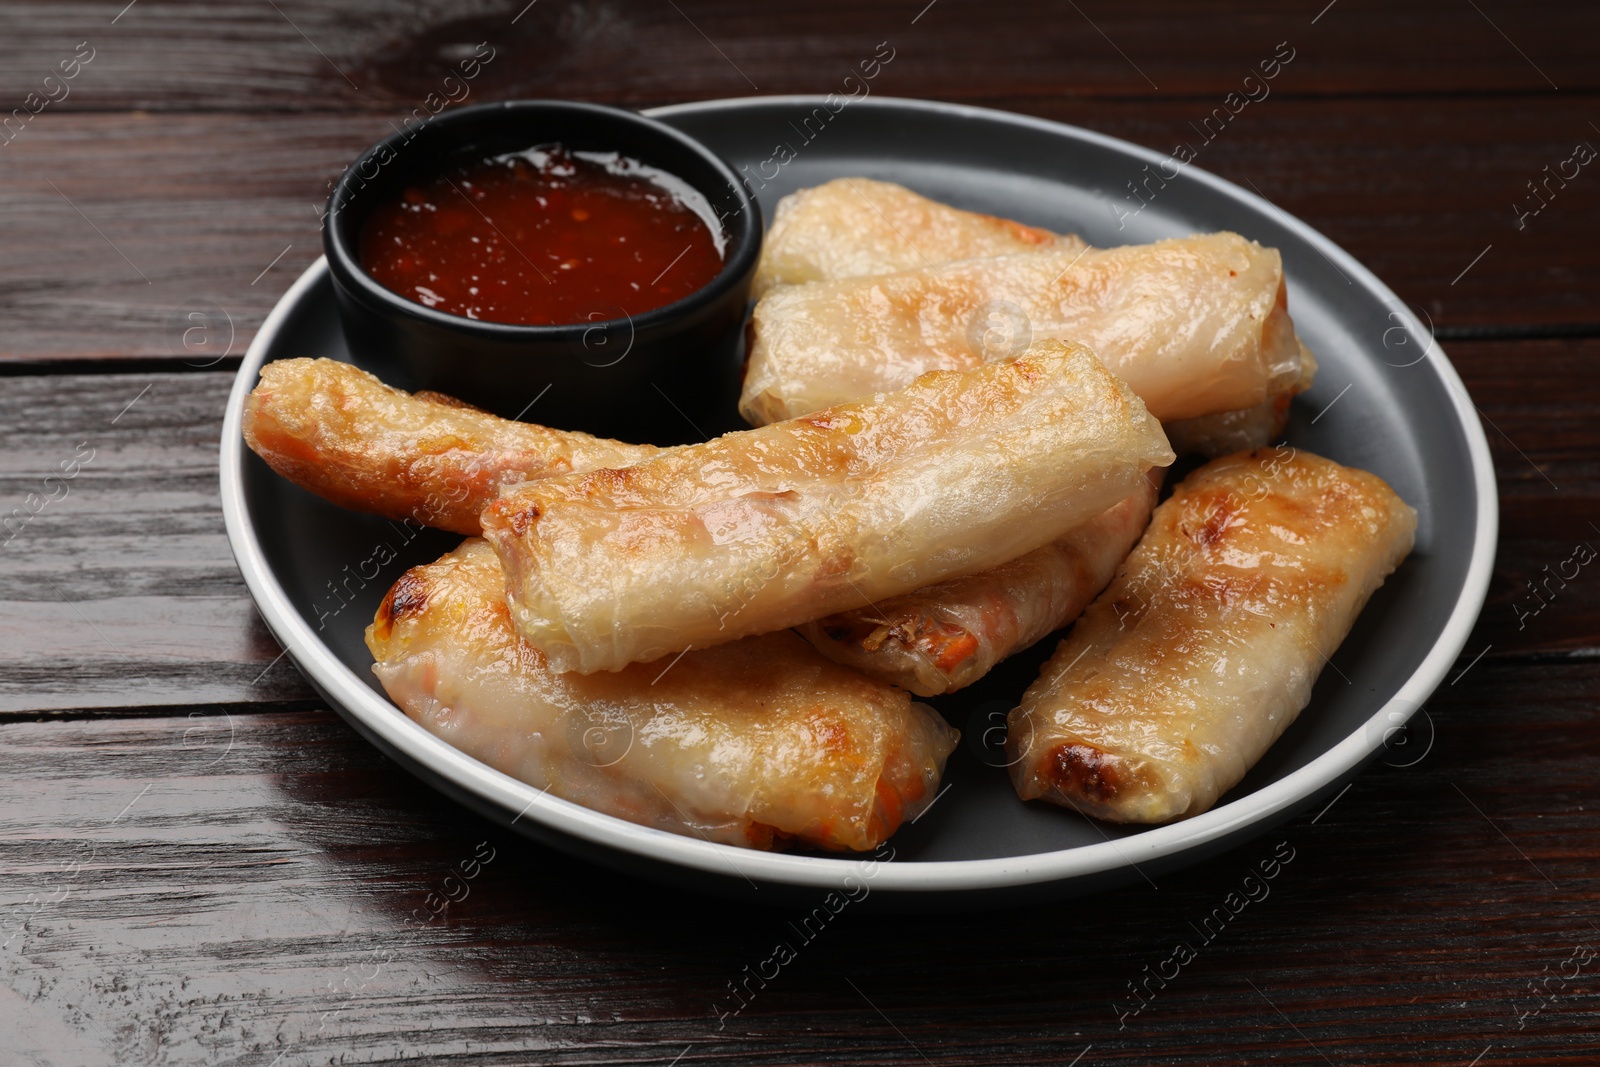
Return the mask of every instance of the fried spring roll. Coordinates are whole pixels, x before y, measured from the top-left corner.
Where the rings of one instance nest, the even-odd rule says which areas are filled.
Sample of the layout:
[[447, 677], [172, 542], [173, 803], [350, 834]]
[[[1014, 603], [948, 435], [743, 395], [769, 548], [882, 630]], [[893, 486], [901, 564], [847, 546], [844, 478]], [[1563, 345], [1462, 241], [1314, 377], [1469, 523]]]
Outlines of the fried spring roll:
[[1311, 352], [1301, 345], [1301, 377], [1291, 388], [1254, 407], [1164, 423], [1164, 429], [1175, 452], [1180, 455], [1197, 453], [1212, 458], [1263, 448], [1280, 439], [1286, 426], [1293, 397], [1311, 387], [1318, 364]]
[[245, 406], [243, 431], [247, 444], [280, 475], [341, 506], [466, 534], [477, 534], [479, 511], [506, 485], [558, 473], [626, 465], [661, 451], [655, 446], [630, 444], [503, 419], [437, 393], [410, 394], [390, 387], [355, 366], [333, 360], [296, 358], [267, 363]]
[[[290, 360], [268, 366], [263, 376], [265, 384], [252, 399], [246, 426], [254, 444], [281, 473], [346, 506], [447, 526], [461, 532], [476, 531], [478, 514], [503, 485], [552, 474], [552, 449], [494, 447], [494, 442], [545, 442], [548, 431], [461, 407], [436, 394], [410, 396], [387, 387], [353, 367], [331, 361]], [[1052, 590], [1038, 602], [1001, 608], [1001, 602], [1019, 592], [1017, 567], [1007, 563], [996, 570], [996, 584], [987, 599], [995, 605], [983, 618], [991, 621], [978, 635], [979, 644], [951, 670], [952, 686], [969, 684], [1015, 647], [1016, 638], [995, 631], [1009, 619], [1037, 619], [1054, 611], [1060, 597]], [[971, 615], [973, 604], [986, 600], [980, 575], [963, 578], [944, 617]], [[632, 450], [653, 455], [657, 449], [595, 440], [590, 458], [608, 448], [625, 460]], [[936, 658], [948, 664], [956, 644], [967, 639], [941, 627], [923, 640], [947, 637]], [[313, 394], [330, 398], [334, 417], [309, 418]], [[439, 435], [425, 429], [452, 422], [470, 432]], [[386, 472], [394, 468], [410, 472], [408, 481], [398, 485]], [[890, 640], [872, 660], [894, 655], [897, 642]], [[916, 602], [931, 612], [938, 598], [930, 595]], [[1049, 548], [1039, 550], [1041, 563], [1060, 554]], [[293, 455], [309, 457], [305, 462], [286, 462]], [[396, 433], [397, 424], [411, 429]]]
[[1126, 499], [1050, 544], [990, 570], [941, 582], [877, 604], [840, 613], [801, 626], [800, 633], [829, 658], [925, 697], [952, 692], [978, 680], [1004, 658], [1029, 646], [1071, 622], [1110, 580], [1147, 524], [1159, 487], [1159, 478], [1150, 477]]
[[1164, 422], [1253, 407], [1292, 389], [1302, 376], [1301, 348], [1288, 313], [1280, 254], [1229, 232], [1110, 249], [1058, 250], [964, 261], [892, 274], [780, 288], [765, 296], [755, 309], [740, 412], [755, 425], [775, 421], [903, 386], [929, 370], [970, 368], [999, 353], [986, 345], [984, 325], [997, 315], [1022, 337], [1066, 339], [1089, 346]]
[[1057, 248], [1082, 249], [1082, 240], [994, 216], [961, 210], [924, 197], [900, 185], [859, 177], [846, 177], [793, 193], [779, 200], [752, 287], [756, 298], [778, 286], [897, 272], [949, 261]]
[[1121, 822], [1156, 823], [1202, 813], [1238, 782], [1308, 703], [1313, 684], [1372, 593], [1411, 551], [1416, 515], [1380, 478], [1288, 447], [1217, 459], [1187, 477], [1155, 512], [1149, 529], [1113, 583], [1087, 610], [1010, 716], [1007, 742], [1014, 784], [1023, 799], [1043, 798], [1096, 817]]
[[900, 392], [667, 452], [630, 467], [528, 482], [508, 490], [482, 514], [483, 530], [506, 568], [509, 599], [518, 628], [561, 672], [606, 670], [791, 626], [1003, 563], [1050, 542], [1133, 492], [1148, 469], [1173, 459], [1159, 426], [1131, 391], [1081, 346], [1046, 341], [1012, 361], [926, 375]]
[[664, 673], [658, 665], [587, 677], [548, 671], [541, 654], [517, 635], [506, 610], [500, 566], [486, 543], [475, 538], [434, 563], [414, 568], [401, 577], [381, 605], [366, 638], [379, 680], [405, 713], [454, 747], [518, 779], [584, 806], [650, 827], [751, 848], [776, 848], [792, 840], [832, 850], [870, 850], [933, 801], [944, 763], [959, 736], [939, 715], [900, 692], [827, 661], [789, 631], [688, 654]]
[[[780, 200], [756, 275], [754, 293], [758, 297], [781, 285], [838, 280], [935, 266], [953, 261], [1062, 248], [1083, 249], [1086, 244], [1074, 235], [1060, 235], [1002, 218], [963, 211], [926, 198], [898, 185], [861, 178], [845, 178], [793, 193]], [[1292, 389], [1275, 394], [1256, 406], [1171, 421], [1165, 428], [1174, 451], [1215, 457], [1268, 445], [1282, 434], [1292, 396], [1310, 387], [1316, 365], [1309, 351], [1302, 350], [1302, 379]]]
[[1213, 458], [1265, 447], [1281, 435], [1286, 424], [1293, 394], [1285, 392], [1255, 407], [1164, 423], [1164, 430], [1175, 453], [1179, 455], [1198, 454]]

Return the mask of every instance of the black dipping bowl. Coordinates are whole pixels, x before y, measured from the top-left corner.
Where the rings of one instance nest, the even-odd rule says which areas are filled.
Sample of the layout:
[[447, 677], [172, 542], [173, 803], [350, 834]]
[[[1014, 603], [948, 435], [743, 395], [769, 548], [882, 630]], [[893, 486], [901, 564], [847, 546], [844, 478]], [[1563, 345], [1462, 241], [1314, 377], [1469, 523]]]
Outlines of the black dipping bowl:
[[[762, 225], [759, 207], [730, 166], [700, 143], [673, 128], [623, 109], [560, 101], [518, 101], [462, 107], [403, 130], [373, 146], [346, 171], [332, 193], [324, 227], [324, 244], [347, 342], [357, 362], [402, 389], [435, 389], [499, 414], [636, 442], [667, 444], [695, 441], [738, 425], [736, 406], [740, 377], [740, 329], [760, 248]], [[724, 267], [712, 281], [686, 298], [645, 313], [558, 326], [509, 325], [473, 320], [427, 308], [383, 287], [359, 263], [359, 236], [369, 212], [413, 182], [429, 179], [460, 158], [488, 157], [556, 142], [576, 151], [616, 151], [679, 177], [705, 196], [725, 229]]]

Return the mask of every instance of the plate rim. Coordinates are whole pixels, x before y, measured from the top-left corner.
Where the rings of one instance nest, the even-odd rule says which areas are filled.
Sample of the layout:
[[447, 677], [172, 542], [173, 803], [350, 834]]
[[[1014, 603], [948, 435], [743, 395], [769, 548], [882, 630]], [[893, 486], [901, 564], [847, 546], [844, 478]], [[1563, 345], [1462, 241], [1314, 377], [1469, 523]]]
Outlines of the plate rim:
[[[1469, 393], [1443, 350], [1406, 304], [1368, 269], [1316, 229], [1265, 199], [1198, 167], [1189, 166], [1186, 175], [1257, 212], [1269, 215], [1387, 303], [1413, 338], [1429, 338], [1428, 358], [1447, 391], [1467, 447], [1478, 504], [1473, 545], [1462, 587], [1432, 647], [1391, 699], [1342, 740], [1283, 778], [1192, 818], [1097, 843], [1017, 856], [873, 864], [872, 889], [897, 893], [955, 893], [1008, 889], [1082, 879], [1179, 856], [1271, 820], [1348, 779], [1383, 747], [1383, 738], [1430, 698], [1458, 657], [1484, 605], [1498, 541], [1498, 492], [1488, 443]], [[329, 274], [325, 257], [317, 258], [274, 305], [245, 353], [229, 394], [219, 451], [222, 506], [229, 544], [256, 607], [287, 655], [339, 712], [355, 718], [383, 744], [504, 813], [512, 824], [525, 818], [586, 843], [726, 879], [729, 867], [744, 877], [794, 887], [842, 890], [872, 854], [821, 856], [758, 852], [645, 827], [550, 795], [479, 762], [430, 733], [369, 687], [325, 646], [301, 617], [268, 564], [245, 505], [242, 415], [245, 399], [287, 318]], [[919, 111], [1024, 128], [1100, 147], [1152, 165], [1167, 158], [1154, 150], [1077, 126], [990, 108], [875, 95], [850, 104], [858, 108]], [[641, 113], [656, 118], [766, 106], [824, 106], [822, 94], [729, 97], [646, 109]]]

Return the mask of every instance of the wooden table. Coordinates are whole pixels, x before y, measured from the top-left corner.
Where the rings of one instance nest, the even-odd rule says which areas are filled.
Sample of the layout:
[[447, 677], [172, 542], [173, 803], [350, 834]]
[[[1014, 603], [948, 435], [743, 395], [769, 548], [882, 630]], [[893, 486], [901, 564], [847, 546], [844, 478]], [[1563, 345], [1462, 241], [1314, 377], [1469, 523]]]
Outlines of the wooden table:
[[[1600, 569], [1529, 592], [1585, 542], [1599, 545], [1600, 167], [1567, 165], [1579, 143], [1600, 147], [1600, 11], [1557, 2], [1316, 0], [1238, 4], [985, 1], [734, 3], [729, 0], [492, 0], [480, 3], [114, 1], [0, 6], [0, 114], [15, 107], [0, 157], [0, 516], [27, 507], [0, 554], [0, 1064], [643, 1063], [1472, 1064], [1600, 1063], [1600, 729]], [[874, 91], [995, 106], [1066, 121], [1167, 150], [1285, 42], [1295, 58], [1201, 161], [1307, 220], [1362, 259], [1432, 323], [1481, 408], [1503, 494], [1501, 548], [1488, 604], [1460, 662], [1430, 705], [1432, 749], [1367, 772], [1329, 807], [1218, 860], [1112, 895], [1014, 913], [908, 917], [845, 913], [737, 1015], [718, 1020], [730, 985], [769, 954], [791, 915], [679, 895], [580, 864], [502, 832], [416, 784], [323, 707], [259, 622], [231, 559], [218, 507], [217, 438], [231, 372], [266, 311], [319, 250], [318, 216], [331, 179], [483, 40], [497, 52], [473, 87], [476, 100], [553, 95], [636, 106], [737, 94], [827, 91], [856, 58], [887, 39], [898, 51]], [[1130, 993], [1276, 846], [1294, 853], [1269, 890], [1141, 1007]], [[44, 481], [77, 457], [76, 478]]]

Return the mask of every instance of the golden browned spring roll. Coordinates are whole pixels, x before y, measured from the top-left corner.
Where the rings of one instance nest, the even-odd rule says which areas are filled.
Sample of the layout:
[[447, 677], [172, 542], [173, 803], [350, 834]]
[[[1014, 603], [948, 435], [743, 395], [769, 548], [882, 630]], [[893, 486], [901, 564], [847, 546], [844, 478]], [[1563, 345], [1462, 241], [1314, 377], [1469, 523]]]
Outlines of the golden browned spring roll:
[[[329, 361], [290, 360], [268, 366], [263, 378], [270, 384], [253, 396], [247, 426], [255, 444], [281, 472], [344, 506], [432, 523], [463, 532], [477, 529], [477, 515], [501, 486], [554, 473], [556, 451], [542, 447], [495, 447], [495, 443], [542, 445], [563, 439], [559, 432], [502, 419], [458, 405], [437, 394], [412, 396], [389, 388], [354, 367]], [[1016, 638], [997, 631], [1011, 620], [1036, 620], [1056, 610], [1059, 590], [999, 613], [1001, 603], [1021, 591], [1019, 566], [1001, 565], [992, 595], [996, 608], [985, 615], [979, 645], [964, 653], [968, 636], [940, 627], [922, 626], [923, 644], [944, 637], [937, 659], [949, 665], [958, 651], [962, 656], [951, 672], [952, 686], [969, 684], [1005, 655]], [[567, 461], [654, 454], [658, 449], [607, 441], [590, 441]], [[967, 616], [984, 597], [981, 578], [969, 575], [951, 593], [956, 598], [942, 617]], [[311, 393], [334, 397], [335, 418], [307, 418]], [[1038, 551], [1040, 567], [1065, 563], [1067, 557], [1050, 547]], [[874, 660], [912, 651], [889, 639]], [[383, 473], [391, 468], [409, 472], [402, 485]], [[916, 602], [930, 612], [937, 598], [924, 597]], [[429, 432], [429, 427], [449, 428], [453, 422], [456, 432]], [[286, 462], [291, 454], [308, 457], [304, 462]]]
[[900, 392], [664, 453], [628, 468], [545, 479], [510, 488], [481, 515], [484, 532], [505, 565], [514, 620], [556, 670], [600, 671], [793, 625], [1001, 564], [1048, 543], [1132, 493], [1148, 469], [1172, 461], [1159, 425], [1127, 387], [1081, 346], [1046, 341], [1013, 361], [924, 376]]
[[935, 799], [942, 768], [959, 735], [936, 713], [901, 692], [826, 661], [793, 632], [781, 632], [686, 655], [664, 672], [659, 665], [597, 675], [555, 674], [512, 627], [503, 596], [504, 579], [494, 553], [475, 538], [434, 563], [414, 568], [401, 577], [381, 605], [366, 637], [381, 684], [405, 713], [457, 749], [551, 794], [645, 826], [746, 847], [773, 848], [794, 841], [829, 850], [871, 850]]
[[793, 193], [779, 200], [752, 287], [757, 298], [776, 286], [896, 272], [956, 260], [1056, 248], [1081, 249], [1085, 244], [1076, 236], [1062, 235], [1002, 218], [958, 209], [922, 196], [902, 186], [861, 177], [845, 177]]
[[[756, 275], [754, 293], [757, 297], [780, 285], [837, 280], [934, 266], [953, 261], [1050, 249], [1084, 249], [1085, 243], [1074, 235], [1058, 235], [1003, 218], [964, 211], [930, 200], [898, 185], [859, 177], [840, 179], [788, 195], [779, 202]], [[1292, 396], [1310, 387], [1316, 366], [1310, 352], [1302, 348], [1301, 381], [1255, 406], [1169, 422], [1165, 430], [1176, 454], [1198, 453], [1213, 457], [1265, 446], [1281, 436]], [[1003, 331], [1008, 326], [1002, 313], [997, 323]]]
[[993, 569], [941, 582], [910, 593], [805, 624], [799, 631], [829, 658], [926, 697], [952, 692], [978, 680], [1004, 658], [1027, 647], [1072, 621], [1110, 580], [1147, 524], [1161, 481], [1152, 475], [1124, 500], [1055, 541]]
[[752, 342], [740, 410], [754, 424], [776, 421], [903, 386], [930, 369], [968, 369], [1009, 348], [990, 349], [982, 325], [994, 317], [1013, 323], [1006, 329], [1037, 339], [1062, 338], [1086, 345], [1133, 388], [1156, 418], [1167, 421], [1254, 407], [1292, 389], [1302, 375], [1301, 348], [1288, 315], [1281, 258], [1277, 252], [1228, 232], [1112, 249], [1058, 250], [970, 260], [892, 274], [779, 288], [759, 301], [751, 323]]
[[629, 444], [500, 418], [437, 393], [408, 394], [351, 365], [328, 359], [294, 358], [266, 364], [246, 404], [242, 428], [247, 445], [282, 476], [341, 506], [466, 534], [478, 533], [478, 512], [506, 485], [558, 473], [626, 465], [661, 451], [654, 446]]
[[[838, 280], [935, 266], [952, 261], [1051, 249], [1084, 249], [1085, 243], [1074, 235], [1059, 235], [1007, 219], [956, 209], [921, 196], [899, 185], [862, 178], [843, 178], [788, 195], [779, 202], [755, 280], [754, 295], [758, 297], [779, 285]], [[1301, 381], [1252, 407], [1168, 422], [1165, 429], [1176, 454], [1197, 453], [1213, 457], [1266, 446], [1279, 437], [1286, 422], [1291, 398], [1311, 386], [1316, 362], [1303, 348]], [[997, 323], [1003, 331], [1008, 326], [1002, 313]]]
[[1009, 717], [1008, 745], [1013, 781], [1022, 799], [1043, 798], [1113, 822], [1155, 823], [1202, 813], [1239, 781], [1309, 701], [1313, 684], [1369, 597], [1411, 550], [1416, 515], [1379, 477], [1286, 447], [1216, 459], [1187, 477], [1154, 513], [1149, 529], [1109, 588], [1088, 608]]

